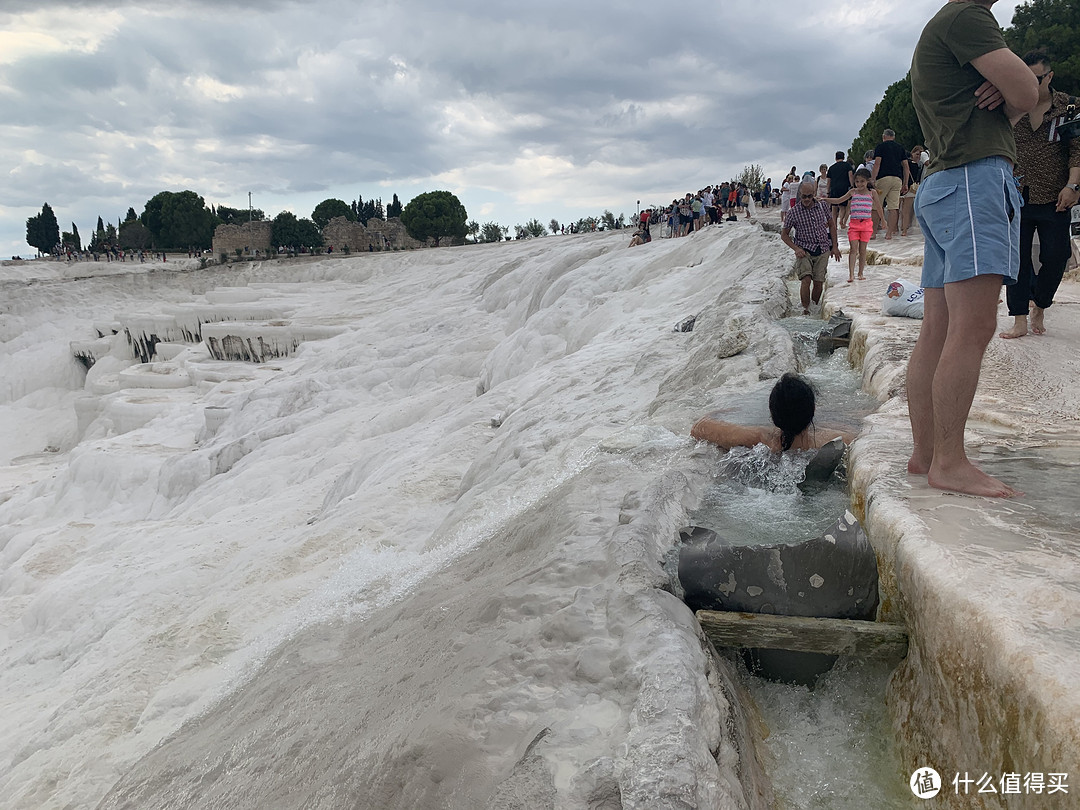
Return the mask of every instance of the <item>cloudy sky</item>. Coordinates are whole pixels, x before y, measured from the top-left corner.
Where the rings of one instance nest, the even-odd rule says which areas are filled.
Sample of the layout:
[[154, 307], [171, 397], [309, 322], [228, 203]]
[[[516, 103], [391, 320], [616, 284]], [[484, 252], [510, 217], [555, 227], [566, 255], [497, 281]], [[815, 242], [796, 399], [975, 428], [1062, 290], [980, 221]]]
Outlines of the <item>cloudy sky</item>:
[[[64, 231], [75, 221], [85, 242], [99, 217], [114, 222], [161, 190], [194, 190], [210, 203], [262, 208], [270, 217], [286, 209], [305, 217], [326, 197], [402, 199], [436, 188], [457, 193], [472, 219], [511, 226], [531, 219], [569, 221], [610, 208], [617, 216], [733, 175], [754, 162], [775, 178], [793, 164], [812, 169], [849, 145], [888, 85], [905, 75], [918, 33], [942, 0], [706, 0], [689, 4], [486, 0], [318, 0], [175, 0], [163, 2], [4, 0], [0, 17], [0, 256], [28, 253], [24, 221], [50, 202]], [[1017, 1], [1000, 0], [993, 13], [1007, 27]]]

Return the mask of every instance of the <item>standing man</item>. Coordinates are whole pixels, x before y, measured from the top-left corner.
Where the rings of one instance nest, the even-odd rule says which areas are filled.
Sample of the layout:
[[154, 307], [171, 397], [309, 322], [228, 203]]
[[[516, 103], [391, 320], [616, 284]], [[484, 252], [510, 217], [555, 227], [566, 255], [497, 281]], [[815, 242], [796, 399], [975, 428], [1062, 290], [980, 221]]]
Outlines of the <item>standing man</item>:
[[[1051, 306], [1071, 253], [1070, 228], [1071, 208], [1080, 200], [1080, 138], [1063, 142], [1056, 128], [1065, 120], [1069, 97], [1066, 93], [1052, 90], [1050, 84], [1053, 74], [1047, 54], [1033, 51], [1023, 58], [1038, 82], [1039, 99], [1035, 108], [1017, 122], [1014, 129], [1018, 157], [1016, 169], [1025, 203], [1021, 211], [1020, 236], [1020, 267], [1017, 283], [1007, 289], [1008, 312], [1014, 317], [1014, 326], [1000, 335], [1007, 339], [1022, 337], [1028, 333], [1029, 298], [1035, 304], [1031, 314], [1030, 331], [1038, 336], [1045, 333], [1044, 310]], [[1037, 231], [1039, 236], [1041, 269], [1035, 277], [1032, 257], [1033, 237]]]
[[878, 192], [886, 213], [887, 226], [885, 239], [891, 239], [897, 231], [901, 196], [907, 193], [910, 182], [906, 149], [895, 141], [895, 132], [890, 129], [884, 129], [882, 136], [882, 141], [873, 152], [874, 158], [871, 173], [871, 183]]
[[[795, 205], [785, 213], [780, 237], [795, 253], [795, 272], [801, 283], [800, 295], [804, 315], [810, 314], [811, 303], [818, 309], [826, 275], [829, 256], [840, 261], [841, 255], [838, 245], [836, 225], [829, 203], [817, 199], [817, 183], [809, 180], [798, 185], [798, 199]], [[795, 237], [791, 236], [791, 229], [795, 228]]]
[[1038, 88], [1031, 70], [1008, 48], [990, 8], [996, 0], [950, 0], [925, 26], [914, 53], [911, 70], [913, 100], [931, 155], [914, 206], [925, 240], [923, 275], [924, 319], [907, 368], [907, 392], [914, 447], [907, 472], [925, 476], [935, 488], [982, 496], [1010, 497], [1017, 491], [979, 469], [965, 455], [964, 430], [978, 382], [983, 355], [996, 330], [996, 310], [1002, 282], [1013, 284], [1019, 269], [1019, 226], [1021, 201], [1011, 174], [1016, 155], [1012, 124], [1037, 104]]
[[[835, 156], [835, 162], [828, 169], [826, 175], [828, 183], [827, 197], [836, 198], [844, 196], [854, 184], [854, 171], [852, 165], [845, 160], [845, 155], [843, 151], [836, 151]], [[839, 228], [846, 227], [848, 218], [849, 208], [848, 203], [833, 206], [833, 213], [838, 219]]]

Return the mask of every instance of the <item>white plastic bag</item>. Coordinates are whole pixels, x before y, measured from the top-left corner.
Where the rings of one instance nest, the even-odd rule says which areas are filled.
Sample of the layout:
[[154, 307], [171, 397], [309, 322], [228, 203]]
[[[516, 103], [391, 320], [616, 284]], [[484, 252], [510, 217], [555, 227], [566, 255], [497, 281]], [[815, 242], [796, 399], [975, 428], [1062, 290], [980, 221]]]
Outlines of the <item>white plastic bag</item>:
[[905, 279], [898, 279], [888, 285], [882, 301], [882, 313], [886, 315], [922, 319], [924, 291], [922, 287]]

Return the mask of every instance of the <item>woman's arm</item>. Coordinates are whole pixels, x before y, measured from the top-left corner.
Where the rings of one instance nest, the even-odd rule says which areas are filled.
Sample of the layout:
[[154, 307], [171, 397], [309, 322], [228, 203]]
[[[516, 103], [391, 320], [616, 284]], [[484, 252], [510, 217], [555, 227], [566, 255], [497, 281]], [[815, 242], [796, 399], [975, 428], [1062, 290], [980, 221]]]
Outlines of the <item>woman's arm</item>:
[[710, 442], [724, 449], [740, 446], [752, 447], [757, 444], [769, 444], [770, 433], [768, 429], [757, 426], [746, 426], [718, 420], [708, 417], [704, 417], [691, 428], [691, 436], [696, 439]]

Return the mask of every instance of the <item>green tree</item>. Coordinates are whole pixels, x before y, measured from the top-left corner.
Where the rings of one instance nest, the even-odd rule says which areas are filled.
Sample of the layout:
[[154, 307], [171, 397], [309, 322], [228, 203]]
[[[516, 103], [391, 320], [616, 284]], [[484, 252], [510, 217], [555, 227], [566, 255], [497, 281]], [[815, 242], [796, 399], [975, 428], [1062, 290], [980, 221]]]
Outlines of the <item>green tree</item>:
[[46, 202], [43, 206], [40, 214], [28, 218], [26, 240], [28, 245], [34, 247], [43, 253], [52, 253], [61, 240], [61, 235], [55, 215], [50, 205]]
[[489, 221], [481, 227], [479, 239], [480, 243], [487, 243], [500, 242], [508, 234], [508, 228]]
[[611, 211], [605, 209], [600, 218], [600, 222], [603, 227], [608, 230], [614, 230], [616, 227], [615, 217]]
[[553, 217], [549, 223], [549, 228], [552, 234], [558, 234], [560, 229], [560, 223], [555, 219]]
[[238, 209], [223, 205], [218, 205], [212, 212], [217, 218], [220, 224], [240, 225], [249, 221], [262, 221], [266, 218], [263, 210], [259, 209]]
[[151, 232], [137, 219], [126, 221], [120, 225], [118, 236], [118, 245], [125, 250], [135, 249], [136, 250], [149, 248], [152, 242]]
[[161, 211], [162, 226], [154, 243], [160, 248], [185, 248], [190, 246], [198, 248], [207, 248], [211, 247], [215, 220], [214, 215], [206, 205], [202, 197], [190, 190], [173, 194], [164, 201]]
[[306, 218], [298, 219], [292, 212], [284, 211], [275, 217], [272, 224], [271, 241], [274, 247], [289, 247], [298, 249], [302, 247], [320, 247], [324, 244], [321, 234], [314, 222]]
[[540, 237], [546, 235], [546, 228], [537, 219], [533, 218], [525, 224], [524, 229], [527, 235], [531, 237]]
[[466, 232], [467, 213], [457, 196], [448, 191], [433, 191], [417, 195], [402, 211], [401, 220], [410, 236], [423, 242], [430, 238], [434, 239], [435, 246], [439, 246], [441, 239], [448, 238], [463, 240]]
[[332, 218], [343, 217], [351, 221], [355, 221], [356, 217], [351, 207], [342, 200], [330, 198], [320, 202], [312, 212], [311, 219], [321, 232]]
[[129, 207], [126, 215], [124, 221], [126, 223], [135, 221], [139, 219], [133, 207]]
[[913, 146], [924, 142], [924, 136], [912, 103], [910, 75], [889, 86], [882, 100], [876, 106], [862, 127], [851, 147], [851, 155], [857, 162], [861, 160], [865, 152], [874, 149], [881, 141], [882, 132], [886, 129], [892, 129], [899, 143], [909, 149]]
[[735, 181], [743, 183], [751, 190], [758, 190], [763, 184], [765, 179], [765, 175], [761, 165], [757, 164], [752, 164], [745, 167]]
[[1031, 0], [1016, 7], [1011, 26], [1004, 31], [1006, 42], [1014, 52], [1021, 56], [1038, 49], [1047, 52], [1054, 72], [1053, 87], [1074, 96], [1080, 94], [1080, 7], [1075, 0]]
[[65, 247], [75, 251], [82, 251], [81, 239], [77, 227], [73, 221], [71, 232], [63, 232], [61, 236], [61, 242]]
[[473, 242], [478, 242], [479, 240], [480, 226], [478, 222], [474, 220], [469, 220], [466, 227], [466, 232], [468, 236], [472, 238]]
[[396, 217], [400, 217], [403, 207], [395, 193], [392, 201], [386, 210], [386, 215], [387, 219]]

